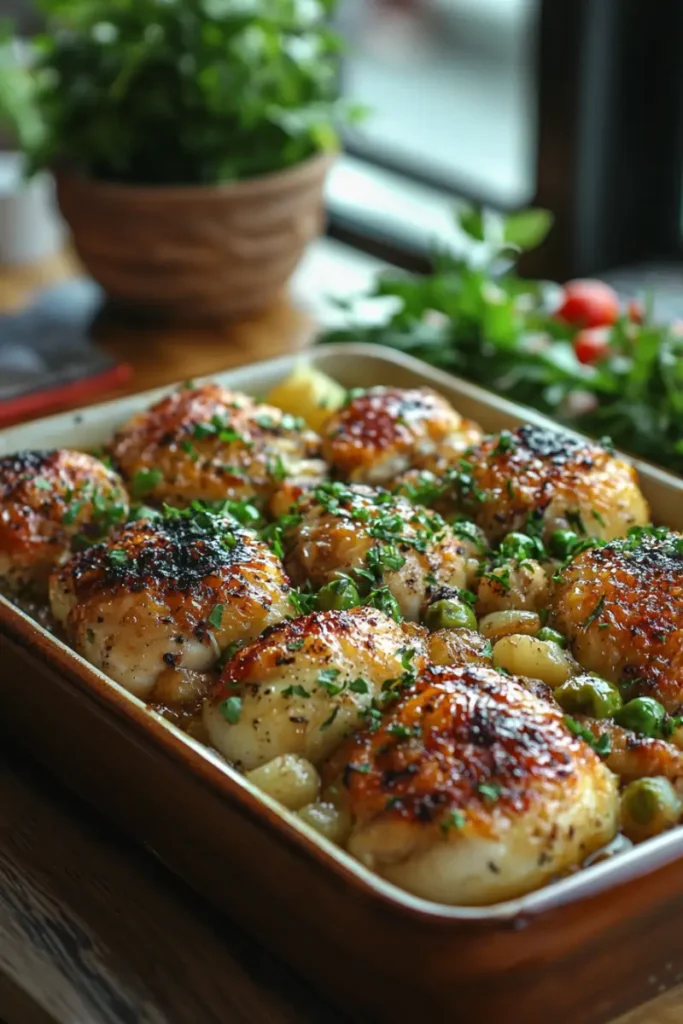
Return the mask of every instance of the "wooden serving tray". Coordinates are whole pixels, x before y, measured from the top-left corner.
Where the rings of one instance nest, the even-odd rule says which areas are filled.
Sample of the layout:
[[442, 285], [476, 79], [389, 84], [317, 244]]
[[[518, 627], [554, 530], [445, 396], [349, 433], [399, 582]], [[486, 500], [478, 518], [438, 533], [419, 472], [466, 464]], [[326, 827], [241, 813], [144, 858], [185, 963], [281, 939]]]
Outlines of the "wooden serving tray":
[[[679, 828], [529, 896], [488, 908], [445, 907], [416, 898], [381, 880], [259, 792], [215, 754], [155, 714], [4, 599], [0, 598], [0, 694], [3, 720], [55, 774], [108, 815], [242, 927], [254, 933], [319, 988], [382, 1020], [408, 1020], [419, 1014], [431, 1021], [543, 1024], [590, 1024], [607, 1020], [677, 983], [683, 975], [683, 946], [679, 940], [679, 917], [683, 908], [683, 829]], [[306, 358], [347, 386], [428, 384], [442, 391], [462, 413], [492, 431], [526, 422], [548, 423], [544, 418], [404, 356], [372, 346], [348, 345], [314, 349]], [[101, 444], [130, 413], [148, 405], [163, 389], [0, 432], [0, 455], [27, 447], [66, 446], [87, 448]], [[655, 519], [683, 529], [683, 482], [659, 470], [636, 462]], [[220, 382], [259, 395], [291, 371], [294, 356], [217, 375]]]

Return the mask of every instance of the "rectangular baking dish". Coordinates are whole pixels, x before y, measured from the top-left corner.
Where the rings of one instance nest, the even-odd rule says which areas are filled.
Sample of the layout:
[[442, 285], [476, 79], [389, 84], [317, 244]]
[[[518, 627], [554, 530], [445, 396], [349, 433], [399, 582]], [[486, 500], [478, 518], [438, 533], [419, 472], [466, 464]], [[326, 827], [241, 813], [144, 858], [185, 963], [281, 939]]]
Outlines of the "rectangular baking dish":
[[[408, 1020], [418, 1013], [430, 1020], [506, 1022], [588, 1024], [607, 1020], [683, 980], [683, 954], [678, 916], [683, 910], [683, 827], [519, 900], [484, 908], [445, 907], [420, 900], [382, 881], [265, 797], [213, 753], [154, 713], [0, 596], [0, 675], [1, 721], [53, 772], [137, 839], [236, 922], [272, 948], [317, 987], [369, 1019]], [[361, 344], [314, 348], [305, 358], [347, 386], [428, 384], [445, 394], [460, 412], [494, 431], [524, 422], [549, 423], [545, 418], [406, 356]], [[66, 446], [86, 449], [102, 443], [125, 418], [170, 389], [165, 388], [0, 431], [0, 456], [23, 448]], [[655, 520], [683, 529], [683, 482], [654, 467], [636, 462]], [[299, 355], [212, 375], [224, 384], [259, 396], [290, 372]]]

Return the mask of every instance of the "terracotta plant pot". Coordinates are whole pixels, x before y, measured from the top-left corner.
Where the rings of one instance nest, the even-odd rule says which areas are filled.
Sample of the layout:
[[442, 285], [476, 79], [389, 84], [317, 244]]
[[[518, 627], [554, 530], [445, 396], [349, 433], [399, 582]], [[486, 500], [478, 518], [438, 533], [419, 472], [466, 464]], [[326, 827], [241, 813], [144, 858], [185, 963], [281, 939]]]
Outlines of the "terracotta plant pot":
[[266, 308], [286, 285], [310, 241], [320, 233], [323, 222], [323, 185], [332, 157], [321, 154], [288, 170], [233, 184], [192, 187], [144, 187], [119, 185], [63, 172], [56, 173], [58, 203], [72, 232], [77, 253], [90, 274], [116, 302], [173, 318], [189, 320], [229, 319]]

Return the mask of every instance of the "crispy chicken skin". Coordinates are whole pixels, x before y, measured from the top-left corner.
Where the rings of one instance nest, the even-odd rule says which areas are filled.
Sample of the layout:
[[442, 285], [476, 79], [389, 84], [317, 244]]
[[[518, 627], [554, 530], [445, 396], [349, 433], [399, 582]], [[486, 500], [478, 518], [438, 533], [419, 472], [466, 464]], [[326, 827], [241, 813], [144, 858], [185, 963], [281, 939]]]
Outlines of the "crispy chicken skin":
[[143, 485], [145, 500], [185, 506], [195, 499], [209, 501], [250, 499], [264, 505], [286, 477], [292, 486], [322, 479], [326, 468], [320, 457], [320, 439], [299, 420], [273, 407], [256, 403], [246, 395], [229, 391], [216, 384], [204, 384], [197, 387], [185, 386], [162, 399], [149, 409], [136, 415], [115, 435], [110, 448], [112, 456], [131, 486], [134, 497], [138, 482]]
[[376, 485], [390, 485], [401, 474], [411, 469], [434, 470], [456, 459], [470, 446], [481, 440], [482, 432], [477, 425], [462, 418], [442, 396], [428, 388], [404, 389], [376, 387], [353, 396], [346, 406], [327, 421], [324, 431], [323, 452], [339, 478], [352, 482]]
[[569, 639], [575, 656], [583, 666], [611, 681], [626, 685], [625, 696], [652, 696], [662, 702], [670, 713], [676, 714], [683, 710], [683, 537], [677, 533], [658, 537], [647, 533], [583, 552], [564, 569], [554, 597], [554, 623]]
[[418, 638], [409, 634], [391, 618], [372, 608], [361, 607], [346, 611], [319, 612], [275, 626], [226, 664], [220, 681], [204, 708], [204, 720], [212, 744], [228, 759], [244, 770], [253, 769], [282, 754], [301, 754], [315, 765], [328, 756], [347, 734], [356, 727], [387, 680], [399, 680], [408, 672], [425, 667], [424, 647]]
[[0, 458], [0, 588], [14, 594], [46, 598], [50, 572], [68, 556], [74, 537], [93, 542], [104, 536], [113, 525], [128, 514], [128, 499], [121, 479], [98, 459], [82, 453], [67, 450], [21, 452]]
[[523, 529], [531, 516], [542, 520], [544, 534], [546, 538], [556, 529], [569, 528], [606, 540], [625, 536], [629, 528], [649, 522], [649, 509], [638, 485], [635, 469], [595, 443], [549, 428], [528, 425], [485, 440], [468, 455], [463, 471], [455, 476], [455, 486], [464, 507], [484, 530], [491, 542], [499, 540], [507, 533]]
[[580, 723], [591, 731], [597, 741], [606, 735], [609, 739], [609, 752], [605, 759], [607, 766], [620, 777], [622, 783], [626, 784], [633, 780], [646, 777], [663, 777], [668, 779], [676, 789], [680, 797], [683, 798], [683, 750], [673, 743], [666, 740], [639, 735], [616, 724], [610, 720], [595, 720], [582, 716], [577, 716]]
[[107, 541], [75, 556], [51, 578], [50, 594], [53, 613], [77, 651], [138, 697], [148, 698], [160, 676], [169, 668], [199, 672], [210, 669], [226, 646], [238, 641], [249, 641], [291, 612], [289, 584], [279, 560], [266, 545], [229, 518], [201, 513], [192, 517], [184, 515], [133, 522], [120, 529]]
[[407, 499], [359, 485], [351, 486], [335, 483], [322, 486], [303, 498], [296, 507], [293, 522], [284, 534], [285, 566], [297, 586], [309, 580], [314, 587], [320, 587], [343, 574], [354, 576], [370, 573], [374, 576], [374, 585], [387, 587], [398, 603], [402, 615], [413, 622], [419, 620], [429, 599], [445, 588], [465, 588], [477, 564], [478, 550], [475, 543], [457, 536], [438, 514], [412, 505]]
[[421, 897], [450, 904], [477, 905], [519, 896], [549, 881], [553, 876], [580, 865], [584, 858], [611, 840], [617, 829], [617, 781], [591, 748], [566, 730], [561, 712], [532, 694], [518, 681], [482, 667], [428, 669], [414, 689], [401, 696], [377, 730], [363, 729], [339, 749], [324, 768], [323, 784], [338, 786], [348, 803], [353, 822], [348, 848], [351, 853], [382, 876]]

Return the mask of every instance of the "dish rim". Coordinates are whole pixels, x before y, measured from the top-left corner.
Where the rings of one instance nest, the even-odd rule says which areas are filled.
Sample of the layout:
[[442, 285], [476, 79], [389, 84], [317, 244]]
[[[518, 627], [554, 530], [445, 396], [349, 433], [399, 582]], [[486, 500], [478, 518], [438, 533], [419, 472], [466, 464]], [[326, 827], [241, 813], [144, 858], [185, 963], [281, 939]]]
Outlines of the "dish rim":
[[[520, 897], [483, 907], [453, 906], [422, 899], [381, 878], [260, 791], [213, 750], [199, 742], [156, 713], [0, 594], [0, 635], [38, 659], [87, 698], [114, 715], [119, 729], [126, 723], [170, 758], [189, 770], [221, 800], [233, 802], [240, 812], [262, 827], [269, 827], [290, 847], [294, 847], [314, 869], [334, 870], [339, 880], [360, 889], [360, 894], [427, 923], [444, 925], [467, 922], [493, 925], [538, 917], [568, 903], [585, 900], [662, 868], [683, 856], [683, 826]], [[216, 380], [229, 386], [253, 391], [253, 384], [241, 383], [265, 375], [285, 375], [302, 360], [318, 367], [334, 357], [364, 358], [407, 370], [415, 379], [415, 386], [429, 386], [473, 399], [513, 419], [558, 429], [558, 424], [534, 410], [529, 410], [407, 355], [363, 342], [323, 346], [198, 377], [197, 382]], [[70, 421], [86, 428], [88, 418], [122, 410], [122, 419], [178, 387], [177, 383], [30, 421], [0, 431], [0, 453], [28, 428], [33, 432]], [[683, 495], [683, 482], [668, 472], [624, 455], [640, 474]]]

